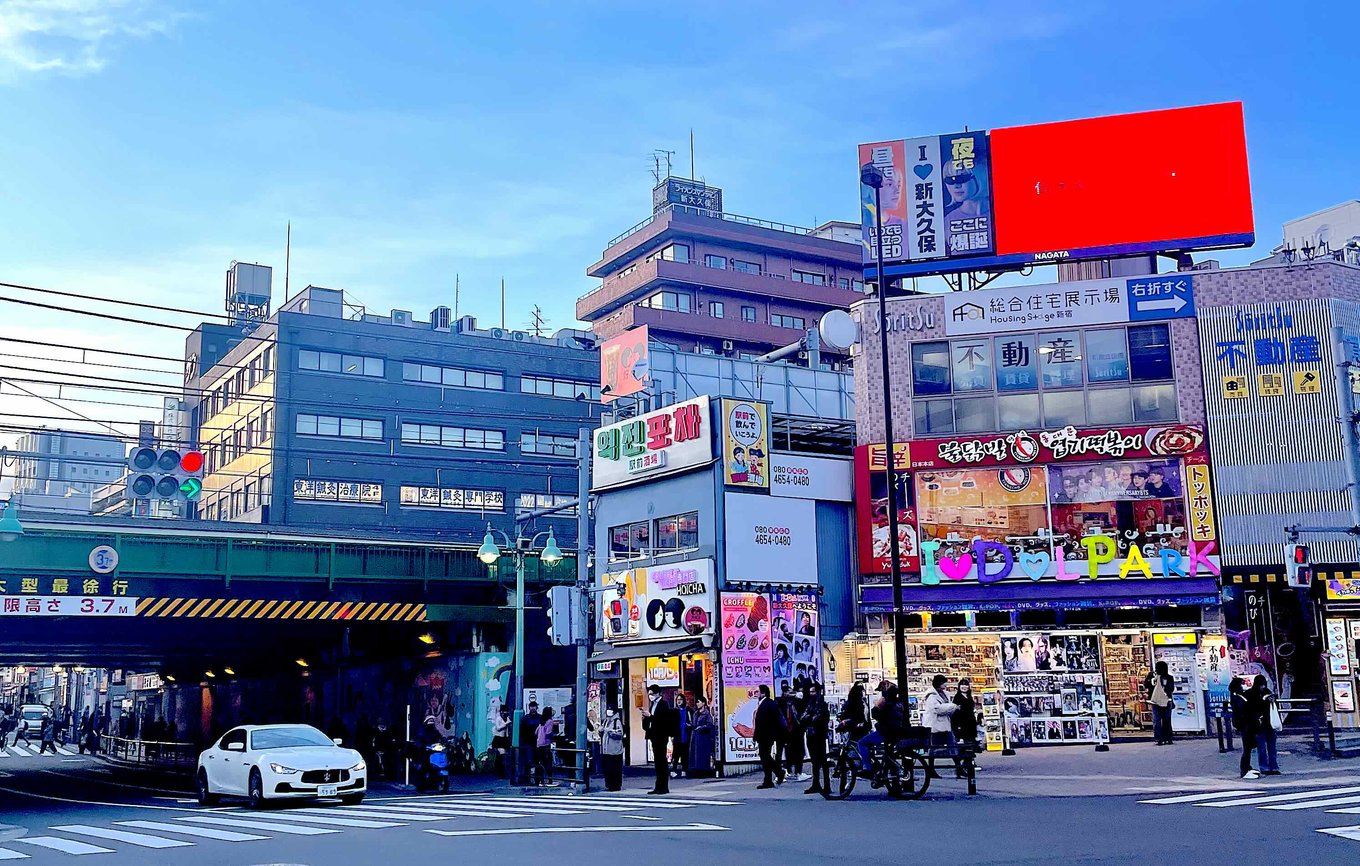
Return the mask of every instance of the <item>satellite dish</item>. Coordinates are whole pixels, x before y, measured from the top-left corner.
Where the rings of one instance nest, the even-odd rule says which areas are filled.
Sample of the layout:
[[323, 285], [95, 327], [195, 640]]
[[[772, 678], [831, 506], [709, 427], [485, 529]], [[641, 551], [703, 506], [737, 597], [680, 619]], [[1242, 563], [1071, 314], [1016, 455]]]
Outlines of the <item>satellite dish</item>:
[[819, 334], [823, 343], [834, 349], [848, 350], [858, 338], [859, 327], [849, 313], [843, 310], [833, 310], [826, 313], [821, 319], [819, 326]]

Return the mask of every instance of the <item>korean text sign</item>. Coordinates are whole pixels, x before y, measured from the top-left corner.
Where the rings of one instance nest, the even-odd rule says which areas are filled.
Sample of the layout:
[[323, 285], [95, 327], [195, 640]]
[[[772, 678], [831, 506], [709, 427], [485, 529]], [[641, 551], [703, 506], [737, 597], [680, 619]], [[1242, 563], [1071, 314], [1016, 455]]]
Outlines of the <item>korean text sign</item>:
[[593, 434], [592, 481], [595, 490], [621, 486], [701, 466], [714, 458], [709, 397], [705, 395], [598, 429]]

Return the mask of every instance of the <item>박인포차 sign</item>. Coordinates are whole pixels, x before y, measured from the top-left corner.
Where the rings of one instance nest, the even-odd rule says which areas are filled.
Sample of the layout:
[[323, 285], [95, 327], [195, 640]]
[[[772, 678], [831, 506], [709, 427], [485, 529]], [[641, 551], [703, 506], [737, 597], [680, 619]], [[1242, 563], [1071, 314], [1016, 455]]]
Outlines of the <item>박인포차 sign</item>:
[[595, 490], [621, 486], [701, 466], [714, 458], [709, 397], [705, 395], [597, 429], [593, 435], [592, 482]]

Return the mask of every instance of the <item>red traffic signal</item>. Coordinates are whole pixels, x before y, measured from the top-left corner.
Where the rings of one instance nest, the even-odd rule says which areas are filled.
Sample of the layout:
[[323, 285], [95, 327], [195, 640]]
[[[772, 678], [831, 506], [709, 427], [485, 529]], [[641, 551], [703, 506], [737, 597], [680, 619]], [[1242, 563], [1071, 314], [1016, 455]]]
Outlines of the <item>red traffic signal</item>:
[[204, 467], [204, 456], [202, 452], [194, 451], [190, 451], [183, 454], [180, 459], [180, 467], [186, 472], [191, 474], [200, 472]]
[[1293, 547], [1293, 562], [1297, 565], [1305, 565], [1309, 563], [1309, 550], [1308, 546], [1296, 543]]

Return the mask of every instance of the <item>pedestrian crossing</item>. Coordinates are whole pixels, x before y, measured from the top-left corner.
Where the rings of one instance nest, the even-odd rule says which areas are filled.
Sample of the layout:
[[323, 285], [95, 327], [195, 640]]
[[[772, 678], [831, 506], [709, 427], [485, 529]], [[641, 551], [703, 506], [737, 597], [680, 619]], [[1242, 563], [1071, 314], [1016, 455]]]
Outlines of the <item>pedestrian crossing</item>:
[[739, 806], [739, 801], [685, 797], [640, 797], [612, 794], [518, 796], [495, 794], [373, 799], [355, 806], [287, 805], [263, 812], [243, 809], [185, 810], [185, 814], [159, 811], [153, 820], [116, 820], [108, 824], [68, 823], [52, 826], [31, 835], [6, 840], [0, 847], [0, 862], [193, 847], [205, 844], [231, 844], [256, 842], [283, 837], [315, 837], [350, 831], [378, 831], [456, 821], [498, 821], [581, 816], [641, 818], [640, 812], [682, 810], [705, 806]]
[[0, 746], [0, 762], [15, 758], [26, 758], [39, 757], [49, 759], [62, 756], [68, 756], [73, 757], [78, 756], [78, 752], [64, 745], [59, 744], [55, 746], [57, 754], [53, 755], [52, 751], [42, 752], [39, 742], [32, 743], [18, 743], [6, 746]]
[[[1272, 812], [1299, 812], [1307, 810], [1318, 810], [1325, 814], [1360, 815], [1360, 779], [1356, 779], [1357, 784], [1333, 784], [1286, 788], [1279, 785], [1235, 788], [1226, 790], [1196, 792], [1141, 800], [1139, 804], [1161, 806], [1183, 806], [1214, 809], [1249, 808]], [[1318, 828], [1317, 832], [1343, 839], [1360, 842], [1360, 825]]]

